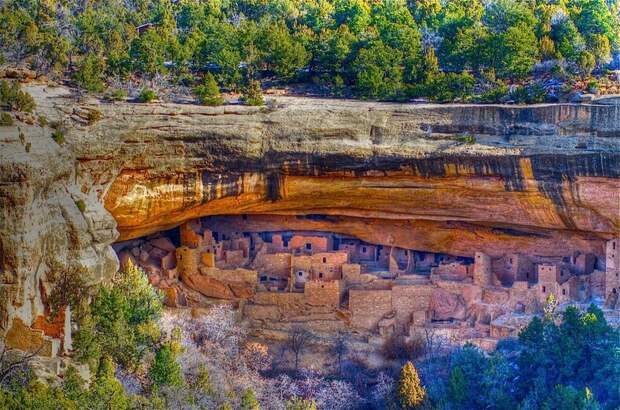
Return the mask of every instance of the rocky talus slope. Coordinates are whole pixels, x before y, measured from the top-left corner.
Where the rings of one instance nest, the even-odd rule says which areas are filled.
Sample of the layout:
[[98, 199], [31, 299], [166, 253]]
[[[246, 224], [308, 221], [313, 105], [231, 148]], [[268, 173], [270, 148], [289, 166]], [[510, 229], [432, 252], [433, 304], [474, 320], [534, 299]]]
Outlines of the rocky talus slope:
[[[15, 127], [0, 127], [0, 334], [19, 321], [29, 327], [45, 312], [46, 274], [55, 266], [80, 266], [91, 281], [111, 274], [118, 266], [110, 245], [115, 240], [134, 238], [172, 227], [193, 218], [206, 215], [259, 214], [265, 229], [309, 229], [351, 234], [368, 242], [466, 256], [482, 249], [491, 255], [517, 252], [561, 257], [577, 250], [602, 255], [604, 242], [620, 232], [620, 99], [606, 98], [587, 104], [508, 106], [391, 104], [281, 97], [267, 107], [204, 107], [186, 104], [109, 103], [90, 98], [80, 99], [67, 88], [32, 84], [25, 87], [37, 100], [37, 111], [64, 132], [64, 142], [60, 145], [51, 138], [52, 128], [19, 121]], [[95, 110], [103, 116], [95, 121]]]

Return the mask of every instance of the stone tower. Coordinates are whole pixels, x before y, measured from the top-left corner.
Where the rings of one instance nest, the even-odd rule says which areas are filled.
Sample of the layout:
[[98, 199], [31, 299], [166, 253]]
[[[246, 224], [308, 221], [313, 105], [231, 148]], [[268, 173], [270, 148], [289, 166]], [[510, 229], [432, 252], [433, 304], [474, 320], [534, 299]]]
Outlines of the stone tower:
[[615, 238], [606, 242], [606, 265], [604, 284], [604, 291], [606, 297], [613, 293], [620, 294], [620, 238]]
[[483, 286], [490, 286], [493, 284], [492, 277], [492, 267], [491, 260], [490, 256], [484, 253], [480, 252], [476, 252], [474, 259], [474, 266], [473, 279], [474, 283]]
[[195, 275], [198, 271], [200, 254], [198, 250], [194, 249], [184, 246], [183, 246], [176, 249], [177, 271], [180, 277]]

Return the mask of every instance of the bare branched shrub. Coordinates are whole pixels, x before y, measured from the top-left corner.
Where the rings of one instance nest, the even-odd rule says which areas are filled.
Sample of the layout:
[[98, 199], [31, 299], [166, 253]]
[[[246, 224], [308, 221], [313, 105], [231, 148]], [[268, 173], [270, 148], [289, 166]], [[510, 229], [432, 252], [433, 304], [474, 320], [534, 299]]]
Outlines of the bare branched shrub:
[[358, 408], [363, 403], [362, 399], [350, 383], [339, 380], [329, 380], [318, 374], [310, 372], [302, 372], [299, 378], [293, 379], [283, 374], [272, 382], [279, 397], [291, 399], [296, 398], [300, 398], [314, 401], [319, 409], [341, 410]]
[[30, 363], [33, 358], [40, 352], [43, 347], [43, 345], [31, 352], [23, 352], [13, 349], [8, 348], [4, 340], [0, 339], [0, 388], [6, 387], [9, 382], [16, 383], [20, 385], [26, 385], [31, 376]]
[[342, 374], [342, 364], [344, 359], [347, 354], [349, 348], [346, 334], [340, 331], [333, 340], [332, 350], [332, 354], [335, 355], [337, 368], [339, 373]]
[[[288, 402], [294, 399], [314, 401], [319, 409], [330, 409], [339, 410], [359, 408], [364, 401], [353, 384], [347, 381], [327, 379], [322, 374], [300, 371], [294, 379], [284, 373], [269, 378], [264, 375], [274, 359], [266, 347], [262, 344], [247, 340], [245, 327], [237, 319], [237, 314], [231, 306], [225, 305], [213, 306], [205, 315], [175, 314], [164, 314], [160, 322], [163, 333], [171, 333], [175, 328], [181, 329], [179, 361], [187, 381], [186, 394], [192, 397], [193, 405], [199, 408], [221, 408], [226, 404], [235, 408], [240, 408], [240, 398], [248, 389], [252, 390], [264, 410], [285, 410]], [[303, 328], [295, 328], [291, 333], [290, 342], [285, 348], [291, 347], [297, 351], [300, 357], [310, 342], [311, 334]], [[176, 392], [164, 392], [168, 404], [182, 408], [182, 393]]]
[[389, 360], [411, 360], [420, 357], [425, 353], [426, 347], [426, 340], [422, 337], [415, 337], [409, 340], [402, 336], [393, 335], [385, 341], [381, 349], [381, 351], [384, 357]]
[[382, 409], [387, 407], [386, 404], [391, 397], [395, 396], [395, 392], [396, 384], [395, 379], [384, 372], [380, 372], [377, 377], [377, 381], [371, 392], [370, 397], [373, 404], [373, 408]]
[[294, 367], [295, 371], [298, 371], [299, 363], [299, 359], [304, 350], [305, 350], [311, 341], [313, 337], [311, 333], [303, 327], [299, 326], [295, 326], [290, 330], [286, 344], [287, 348], [293, 353], [294, 357]]
[[268, 348], [266, 345], [256, 342], [250, 342], [246, 343], [242, 351], [243, 360], [247, 363], [249, 368], [255, 371], [264, 371], [270, 368], [272, 363], [272, 359], [269, 353]]

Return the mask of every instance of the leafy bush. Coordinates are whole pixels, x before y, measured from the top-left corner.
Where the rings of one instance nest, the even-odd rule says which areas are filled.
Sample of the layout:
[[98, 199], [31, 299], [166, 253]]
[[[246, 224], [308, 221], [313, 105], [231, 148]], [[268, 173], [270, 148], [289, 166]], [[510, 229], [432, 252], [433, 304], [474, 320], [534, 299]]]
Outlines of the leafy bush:
[[90, 388], [89, 401], [89, 407], [92, 409], [117, 409], [122, 410], [131, 408], [131, 400], [125, 391], [122, 384], [115, 377], [115, 365], [109, 356], [103, 356], [99, 361], [95, 379]]
[[37, 120], [38, 124], [42, 127], [44, 127], [48, 125], [48, 121], [46, 116], [42, 115], [39, 115], [37, 118]]
[[89, 109], [87, 113], [87, 118], [86, 118], [89, 125], [91, 125], [103, 118], [103, 114], [99, 111], [95, 109]]
[[355, 86], [357, 94], [363, 97], [371, 98], [384, 99], [394, 97], [399, 93], [402, 87], [403, 74], [403, 70], [400, 63], [402, 56], [401, 52], [386, 45], [380, 41], [374, 41], [359, 51], [357, 56], [352, 65], [352, 70], [355, 74]]
[[596, 93], [598, 90], [599, 85], [598, 81], [594, 80], [590, 80], [587, 84], [587, 91], [591, 93]]
[[84, 200], [80, 199], [76, 201], [75, 202], [75, 203], [77, 207], [80, 211], [80, 212], [84, 213], [86, 209], [86, 205]]
[[[616, 1], [586, 0], [542, 2], [465, 0], [456, 2], [435, 0], [386, 2], [362, 0], [344, 0], [320, 2], [287, 1], [173, 2], [168, 8], [153, 0], [145, 0], [135, 7], [125, 7], [124, 2], [104, 2], [96, 7], [85, 7], [79, 2], [67, 2], [60, 13], [54, 6], [26, 7], [24, 1], [6, 0], [0, 12], [0, 59], [8, 58], [10, 63], [29, 63], [39, 71], [60, 76], [69, 63], [69, 54], [78, 63], [75, 79], [83, 89], [100, 90], [105, 78], [156, 77], [170, 75], [176, 79], [208, 68], [226, 86], [237, 88], [243, 79], [268, 76], [277, 83], [287, 83], [306, 76], [334, 77], [338, 74], [364, 98], [398, 98], [401, 90], [409, 85], [425, 83], [440, 70], [481, 72], [492, 70], [500, 77], [525, 78], [538, 63], [552, 59], [564, 60], [570, 66], [579, 66], [584, 73], [609, 61], [620, 44]], [[147, 21], [151, 23], [136, 31], [135, 25]], [[451, 95], [442, 95], [440, 100], [450, 101]]]
[[260, 82], [255, 80], [251, 80], [249, 84], [245, 89], [243, 94], [241, 98], [247, 105], [254, 106], [261, 106], [265, 104]]
[[59, 129], [56, 129], [52, 134], [52, 138], [56, 143], [60, 145], [64, 144], [65, 140], [63, 132]]
[[344, 95], [345, 91], [345, 84], [343, 79], [340, 75], [336, 75], [333, 79], [332, 91], [334, 95], [335, 96], [340, 97]]
[[51, 312], [51, 317], [54, 318], [60, 310], [69, 306], [78, 318], [82, 312], [83, 303], [88, 296], [90, 291], [90, 287], [86, 280], [86, 269], [78, 267], [65, 267], [53, 262], [50, 267], [46, 275], [47, 280], [51, 285], [51, 290], [48, 298], [48, 302]]
[[157, 99], [158, 97], [155, 91], [147, 88], [143, 88], [138, 97], [138, 101], [144, 103], [149, 103]]
[[203, 81], [203, 83], [194, 88], [194, 91], [198, 97], [201, 104], [209, 106], [218, 106], [224, 104], [224, 100], [221, 96], [219, 87], [214, 77], [211, 73], [207, 73]]
[[13, 118], [12, 117], [9, 113], [5, 112], [2, 112], [0, 115], [0, 126], [10, 126], [14, 124]]
[[180, 365], [176, 360], [176, 356], [173, 350], [169, 344], [163, 344], [157, 351], [153, 362], [149, 370], [149, 378], [155, 387], [159, 388], [163, 386], [178, 387], [184, 383]]
[[585, 50], [580, 53], [578, 59], [577, 63], [579, 68], [581, 72], [584, 77], [589, 77], [596, 65], [596, 59], [594, 55], [589, 51]]
[[25, 372], [23, 377], [11, 377], [8, 381], [8, 388], [0, 384], [0, 409], [38, 409], [53, 410], [60, 409], [127, 410], [131, 408], [138, 408], [137, 403], [146, 401], [140, 396], [130, 397], [125, 391], [122, 385], [115, 377], [113, 364], [108, 360], [99, 365], [98, 369], [89, 386], [85, 382], [73, 366], [68, 367], [60, 384], [44, 383], [35, 377], [32, 371]]
[[479, 96], [479, 101], [483, 103], [498, 103], [502, 102], [503, 98], [509, 94], [509, 87], [503, 84], [488, 90]]
[[532, 104], [544, 102], [546, 95], [546, 93], [543, 87], [537, 84], [527, 86], [518, 86], [510, 93], [510, 97], [517, 103], [522, 104]]
[[465, 71], [461, 73], [440, 73], [434, 77], [433, 77], [426, 83], [424, 92], [426, 96], [435, 101], [442, 102], [448, 102], [470, 96], [473, 90], [475, 84], [475, 80], [473, 76]]
[[260, 405], [257, 399], [253, 390], [248, 388], [244, 392], [241, 398], [240, 410], [260, 410]]
[[316, 404], [310, 400], [305, 400], [299, 397], [295, 397], [286, 403], [286, 410], [317, 410]]
[[128, 95], [126, 91], [122, 89], [115, 89], [108, 93], [106, 97], [106, 98], [111, 101], [121, 101], [127, 98]]
[[22, 91], [19, 82], [8, 82], [4, 80], [0, 82], [0, 105], [11, 110], [15, 111], [32, 112], [36, 106], [33, 98], [29, 93]]
[[472, 144], [476, 143], [476, 138], [474, 135], [467, 133], [463, 134], [461, 134], [456, 136], [456, 140], [461, 143], [468, 144]]

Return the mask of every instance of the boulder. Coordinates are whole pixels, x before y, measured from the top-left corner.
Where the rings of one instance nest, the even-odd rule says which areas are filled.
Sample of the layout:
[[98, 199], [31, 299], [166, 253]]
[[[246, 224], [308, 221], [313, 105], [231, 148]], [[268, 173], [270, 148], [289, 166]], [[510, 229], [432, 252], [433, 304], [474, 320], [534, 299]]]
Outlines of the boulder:
[[154, 259], [158, 261], [160, 261], [169, 254], [167, 251], [157, 248], [151, 247], [151, 249], [149, 252], [149, 256]]
[[155, 274], [149, 274], [148, 277], [149, 283], [153, 286], [157, 287], [159, 284], [161, 280], [161, 278], [159, 275]]
[[255, 284], [250, 285], [243, 283], [236, 282], [234, 283], [229, 283], [228, 285], [232, 291], [235, 297], [242, 299], [248, 299], [254, 296], [255, 290]]
[[169, 307], [178, 307], [179, 305], [179, 295], [178, 290], [174, 287], [169, 287], [161, 289], [164, 295], [164, 304]]
[[5, 68], [3, 75], [6, 78], [15, 79], [24, 82], [29, 82], [36, 78], [36, 72], [30, 69], [22, 67], [18, 67], [14, 68]]
[[176, 256], [174, 252], [170, 252], [163, 257], [161, 259], [161, 267], [164, 269], [172, 269], [176, 268]]
[[123, 270], [128, 265], [129, 259], [134, 265], [138, 264], [136, 262], [136, 258], [131, 252], [127, 250], [124, 250], [119, 253], [119, 260], [120, 266]]
[[142, 250], [140, 251], [139, 252], [139, 261], [143, 263], [147, 261], [148, 260], [150, 256], [149, 253], [143, 250]]
[[153, 245], [152, 247], [149, 243], [144, 243], [140, 248], [141, 250], [146, 252], [150, 254], [153, 249]]
[[464, 320], [466, 313], [465, 305], [462, 297], [439, 288], [434, 290], [431, 296], [431, 302], [430, 306], [433, 320]]
[[167, 280], [176, 281], [178, 277], [178, 274], [176, 269], [163, 269], [162, 275], [163, 273], [163, 275]]
[[153, 239], [149, 242], [152, 246], [168, 252], [173, 252], [176, 250], [176, 246], [173, 244], [171, 240], [165, 237], [159, 237], [154, 239]]
[[204, 275], [196, 274], [189, 274], [182, 273], [181, 278], [182, 282], [191, 289], [195, 290], [205, 296], [214, 298], [225, 299], [233, 299], [235, 295], [228, 286], [220, 281]]

